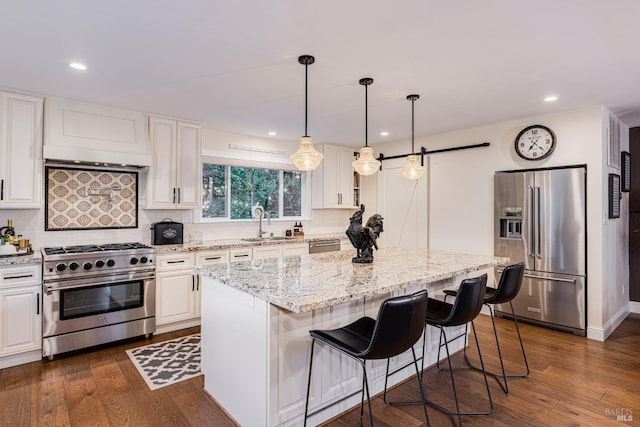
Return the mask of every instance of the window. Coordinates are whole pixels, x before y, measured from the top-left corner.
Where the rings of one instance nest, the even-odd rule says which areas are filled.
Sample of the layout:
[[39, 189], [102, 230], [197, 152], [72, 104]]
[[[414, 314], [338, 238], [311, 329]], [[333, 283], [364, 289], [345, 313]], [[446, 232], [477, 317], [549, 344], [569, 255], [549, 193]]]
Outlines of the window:
[[204, 163], [202, 167], [203, 171], [201, 219], [229, 219], [234, 220], [251, 219], [251, 207], [257, 205], [264, 207], [265, 212], [269, 214], [271, 218], [290, 218], [302, 216], [302, 173], [298, 171], [250, 167], [208, 163]]

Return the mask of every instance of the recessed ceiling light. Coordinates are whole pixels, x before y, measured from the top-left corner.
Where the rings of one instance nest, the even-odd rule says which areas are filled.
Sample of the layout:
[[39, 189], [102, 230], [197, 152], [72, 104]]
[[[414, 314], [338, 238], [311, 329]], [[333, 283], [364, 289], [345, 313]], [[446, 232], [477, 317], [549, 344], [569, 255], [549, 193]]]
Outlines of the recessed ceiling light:
[[275, 136], [278, 134], [274, 131], [271, 131], [267, 133], [269, 134], [267, 135], [271, 136]]
[[551, 95], [544, 98], [545, 103], [546, 102], [552, 102], [557, 101], [558, 97], [554, 95]]
[[81, 63], [76, 62], [72, 62], [68, 65], [72, 68], [78, 70], [86, 70], [87, 68], [87, 66]]
[[388, 136], [389, 134], [389, 132], [387, 131], [382, 131], [381, 133], [380, 131], [380, 136]]

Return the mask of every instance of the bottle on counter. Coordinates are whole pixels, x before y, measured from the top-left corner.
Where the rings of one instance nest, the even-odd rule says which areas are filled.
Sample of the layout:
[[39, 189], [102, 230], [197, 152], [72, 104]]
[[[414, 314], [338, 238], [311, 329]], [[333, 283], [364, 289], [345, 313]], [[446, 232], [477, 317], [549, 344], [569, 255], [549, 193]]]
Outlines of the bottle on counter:
[[2, 236], [3, 242], [3, 244], [10, 244], [15, 238], [15, 231], [13, 227], [13, 223], [12, 219], [8, 219], [7, 224], [7, 226], [5, 227], [0, 228], [0, 236]]

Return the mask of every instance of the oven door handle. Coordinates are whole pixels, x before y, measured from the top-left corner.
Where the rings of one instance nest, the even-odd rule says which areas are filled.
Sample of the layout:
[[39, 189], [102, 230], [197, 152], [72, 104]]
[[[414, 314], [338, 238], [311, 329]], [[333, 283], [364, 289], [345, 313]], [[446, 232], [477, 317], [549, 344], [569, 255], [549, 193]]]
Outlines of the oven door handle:
[[[73, 285], [63, 285], [59, 286], [51, 285], [45, 285], [44, 287], [47, 294], [51, 296], [52, 292], [56, 292], [66, 290], [90, 287], [109, 284], [117, 284], [119, 281], [110, 280], [108, 281], [93, 282], [89, 283], [85, 282], [81, 284]], [[145, 280], [154, 279], [154, 276], [149, 276], [145, 277], [137, 277], [134, 279], [128, 279], [127, 281]]]

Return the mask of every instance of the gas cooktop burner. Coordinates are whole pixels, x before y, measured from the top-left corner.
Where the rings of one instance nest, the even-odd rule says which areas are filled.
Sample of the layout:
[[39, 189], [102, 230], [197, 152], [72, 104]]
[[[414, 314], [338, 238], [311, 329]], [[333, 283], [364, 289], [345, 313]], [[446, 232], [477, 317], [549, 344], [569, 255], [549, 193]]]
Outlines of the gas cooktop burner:
[[117, 251], [137, 249], [152, 249], [152, 248], [141, 243], [112, 243], [114, 244], [92, 245], [83, 245], [60, 247], [52, 247], [44, 248], [43, 250], [46, 255], [71, 254], [96, 252], [107, 251]]

